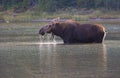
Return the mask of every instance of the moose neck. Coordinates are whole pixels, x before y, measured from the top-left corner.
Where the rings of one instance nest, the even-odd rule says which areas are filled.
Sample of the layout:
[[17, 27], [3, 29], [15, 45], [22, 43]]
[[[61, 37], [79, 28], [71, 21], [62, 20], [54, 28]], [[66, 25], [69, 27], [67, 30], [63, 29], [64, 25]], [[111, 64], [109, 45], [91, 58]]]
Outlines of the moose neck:
[[64, 30], [63, 30], [59, 28], [60, 29], [56, 29], [52, 30], [52, 33], [57, 36], [61, 37], [63, 40], [64, 34]]

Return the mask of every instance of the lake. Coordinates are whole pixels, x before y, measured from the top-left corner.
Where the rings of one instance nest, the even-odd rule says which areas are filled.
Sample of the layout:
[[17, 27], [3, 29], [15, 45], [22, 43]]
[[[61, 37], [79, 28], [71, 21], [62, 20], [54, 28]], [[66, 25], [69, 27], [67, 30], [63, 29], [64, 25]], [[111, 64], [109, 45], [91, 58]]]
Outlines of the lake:
[[104, 25], [108, 32], [105, 40], [103, 44], [80, 44], [64, 45], [62, 41], [60, 39], [56, 38], [56, 40], [50, 40], [46, 38], [46, 40], [41, 39], [39, 36], [38, 32], [40, 28], [40, 24], [38, 23], [10, 23], [8, 24], [4, 23], [0, 23], [0, 78], [120, 78], [120, 60], [119, 62], [120, 56], [120, 28], [119, 24], [104, 24]]

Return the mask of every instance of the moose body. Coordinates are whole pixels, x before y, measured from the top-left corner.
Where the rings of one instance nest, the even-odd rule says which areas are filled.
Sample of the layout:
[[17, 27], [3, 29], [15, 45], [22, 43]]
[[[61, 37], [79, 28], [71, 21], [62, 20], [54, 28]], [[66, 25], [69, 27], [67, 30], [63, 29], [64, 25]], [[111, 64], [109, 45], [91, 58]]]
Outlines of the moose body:
[[81, 24], [75, 21], [70, 20], [70, 22], [68, 19], [67, 21], [61, 22], [53, 22], [47, 25], [42, 27], [39, 32], [39, 34], [44, 35], [46, 33], [51, 33], [62, 38], [65, 44], [76, 43], [102, 43], [105, 37], [105, 29], [102, 25], [98, 24]]

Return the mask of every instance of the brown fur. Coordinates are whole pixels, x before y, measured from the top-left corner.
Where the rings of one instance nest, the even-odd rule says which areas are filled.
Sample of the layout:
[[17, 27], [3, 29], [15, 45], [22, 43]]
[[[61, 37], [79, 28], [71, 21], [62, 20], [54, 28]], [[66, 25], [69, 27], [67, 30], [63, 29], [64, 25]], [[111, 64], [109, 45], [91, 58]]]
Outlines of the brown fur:
[[[55, 35], [59, 36], [63, 39], [64, 43], [102, 43], [104, 39], [105, 35], [105, 29], [102, 25], [98, 24], [81, 24], [75, 21], [71, 20], [67, 20], [63, 22], [55, 22], [49, 26], [52, 26], [46, 29], [48, 30], [45, 30], [45, 27], [48, 27], [46, 26], [41, 29], [41, 31], [45, 32], [45, 31], [49, 30], [50, 31], [47, 33], [51, 33], [50, 32], [54, 34]], [[48, 29], [52, 29], [50, 30]]]

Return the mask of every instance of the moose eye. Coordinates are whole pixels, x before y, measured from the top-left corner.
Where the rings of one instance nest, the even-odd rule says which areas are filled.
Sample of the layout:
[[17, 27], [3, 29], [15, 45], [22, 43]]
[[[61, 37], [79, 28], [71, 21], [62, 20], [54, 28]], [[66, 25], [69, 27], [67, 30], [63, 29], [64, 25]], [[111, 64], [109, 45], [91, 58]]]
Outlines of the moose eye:
[[52, 27], [52, 25], [49, 25], [49, 27]]

